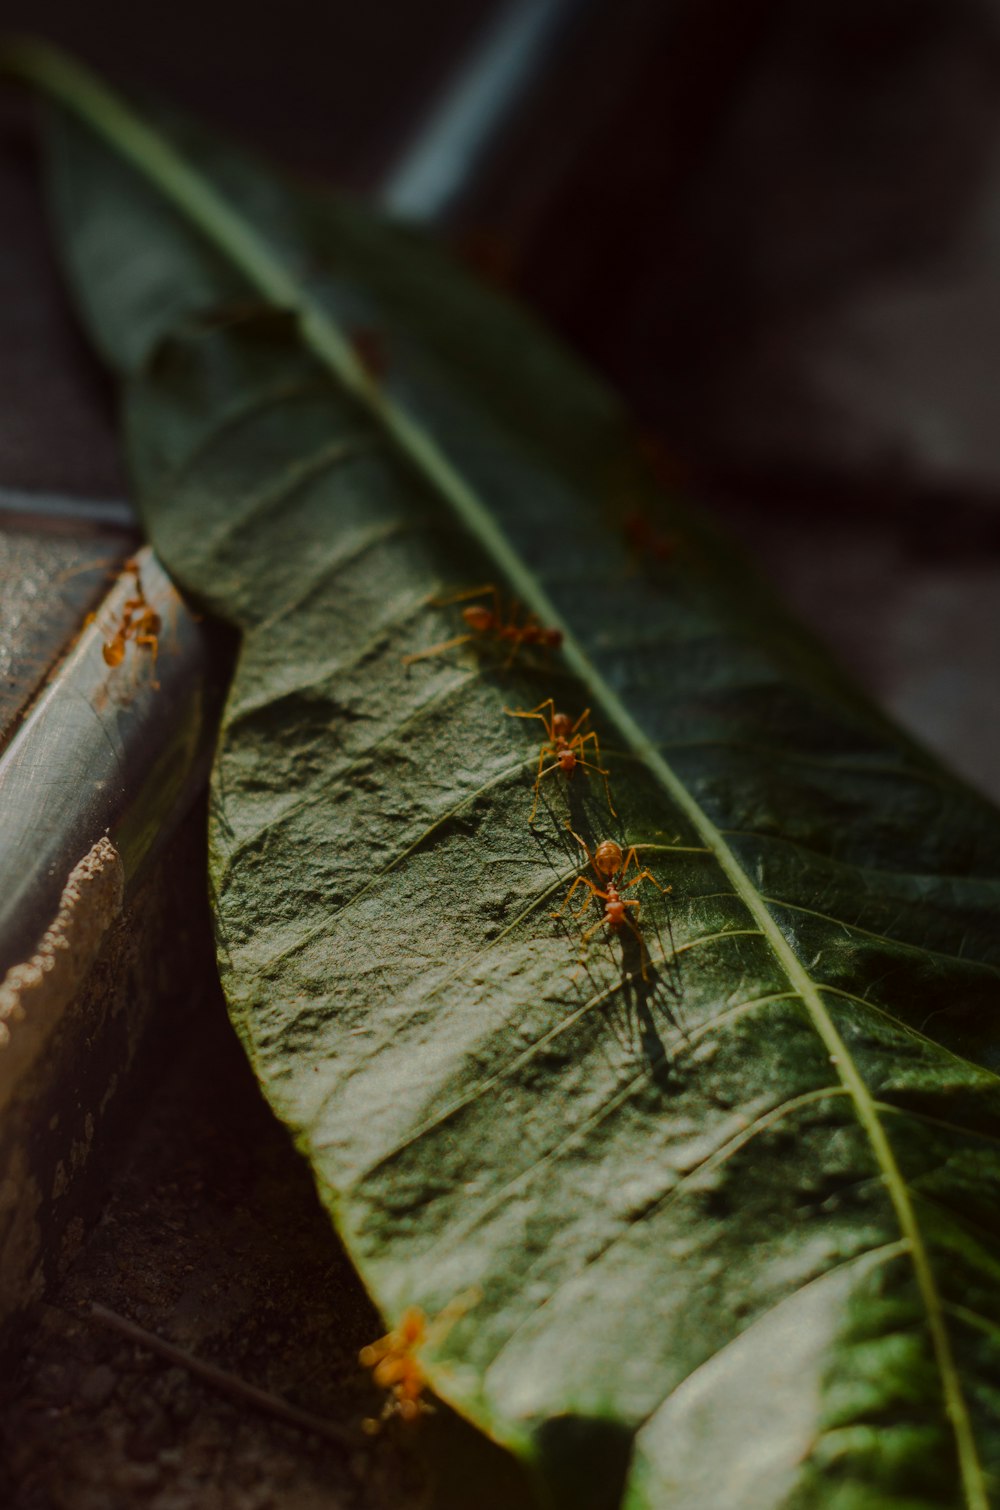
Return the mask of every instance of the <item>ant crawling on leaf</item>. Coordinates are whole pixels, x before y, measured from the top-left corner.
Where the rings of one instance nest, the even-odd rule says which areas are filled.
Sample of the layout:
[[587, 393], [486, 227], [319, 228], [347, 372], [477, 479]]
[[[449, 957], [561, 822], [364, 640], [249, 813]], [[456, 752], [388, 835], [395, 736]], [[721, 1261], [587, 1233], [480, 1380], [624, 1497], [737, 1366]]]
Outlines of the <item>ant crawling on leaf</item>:
[[413, 1306], [406, 1308], [398, 1327], [360, 1350], [359, 1363], [372, 1370], [374, 1382], [390, 1393], [379, 1418], [367, 1418], [362, 1424], [365, 1433], [374, 1434], [379, 1430], [382, 1422], [395, 1415], [408, 1424], [434, 1409], [423, 1398], [428, 1379], [415, 1351], [428, 1342], [439, 1342], [467, 1310], [481, 1298], [481, 1290], [474, 1288], [456, 1296], [431, 1323], [419, 1307]]
[[[602, 924], [617, 933], [627, 926], [639, 940], [642, 976], [648, 980], [646, 947], [641, 932], [626, 909], [634, 908], [638, 914], [640, 903], [637, 898], [627, 899], [621, 893], [645, 879], [651, 881], [664, 896], [673, 889], [669, 886], [663, 888], [648, 869], [641, 869], [631, 880], [621, 884], [630, 866], [639, 864], [636, 846], [631, 846], [624, 857], [621, 847], [614, 840], [602, 840], [593, 853], [582, 838], [567, 824], [569, 831], [585, 853], [602, 886], [596, 884], [584, 873], [576, 877], [561, 907], [551, 915], [558, 919], [569, 905], [578, 887], [586, 886], [593, 898], [604, 903], [603, 917], [583, 934], [581, 942], [581, 964], [584, 958], [588, 941]], [[579, 918], [587, 906], [572, 912], [573, 918]]]
[[[121, 621], [117, 630], [110, 640], [105, 642], [102, 649], [103, 657], [107, 665], [117, 668], [124, 660], [126, 644], [129, 640], [151, 651], [153, 667], [155, 668], [161, 625], [160, 615], [150, 606], [143, 590], [138, 562], [132, 557], [123, 562], [123, 571], [133, 575], [136, 583], [136, 595], [127, 599], [123, 607]], [[154, 680], [153, 687], [159, 686]]]
[[505, 665], [510, 666], [522, 645], [534, 645], [556, 650], [562, 645], [562, 630], [544, 627], [534, 615], [528, 615], [521, 623], [517, 622], [518, 604], [512, 602], [509, 615], [504, 615], [498, 588], [491, 583], [482, 586], [462, 591], [443, 599], [431, 599], [433, 606], [442, 607], [464, 602], [479, 597], [492, 596], [493, 607], [470, 602], [462, 611], [462, 616], [469, 628], [469, 632], [452, 638], [420, 652], [403, 656], [403, 664], [408, 665], [439, 654], [480, 637], [493, 637], [512, 646]]
[[[394, 1414], [406, 1422], [410, 1422], [429, 1409], [422, 1396], [428, 1380], [414, 1351], [426, 1340], [427, 1318], [419, 1307], [409, 1307], [404, 1313], [399, 1326], [359, 1351], [359, 1363], [372, 1370], [374, 1382], [390, 1392], [380, 1419], [384, 1420]], [[362, 1426], [369, 1434], [378, 1431], [379, 1419], [367, 1418]]]
[[[534, 801], [528, 822], [530, 827], [533, 823], [539, 800], [541, 779], [556, 771], [561, 771], [570, 778], [578, 765], [597, 771], [603, 777], [609, 809], [616, 816], [608, 782], [609, 771], [600, 766], [600, 748], [597, 734], [593, 731], [581, 732], [581, 727], [590, 716], [589, 707], [573, 722], [567, 714], [556, 711], [553, 698], [549, 698], [530, 711], [503, 709], [507, 715], [525, 719], [537, 719], [542, 722], [547, 737], [540, 750], [538, 768], [534, 785]], [[591, 741], [596, 763], [585, 760], [584, 752]], [[551, 765], [543, 769], [545, 759], [554, 757]], [[544, 709], [550, 710], [546, 716]]]

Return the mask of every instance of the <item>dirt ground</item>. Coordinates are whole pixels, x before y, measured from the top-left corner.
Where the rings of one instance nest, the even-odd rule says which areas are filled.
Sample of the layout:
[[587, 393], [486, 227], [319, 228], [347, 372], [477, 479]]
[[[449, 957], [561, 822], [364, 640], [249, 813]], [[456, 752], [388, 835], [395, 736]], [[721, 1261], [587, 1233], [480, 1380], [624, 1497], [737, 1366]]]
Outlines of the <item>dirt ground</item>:
[[[174, 1050], [119, 1161], [103, 1214], [59, 1287], [49, 1296], [25, 1342], [20, 1370], [5, 1382], [0, 1438], [0, 1504], [10, 1510], [338, 1510], [519, 1510], [529, 1498], [509, 1459], [444, 1410], [370, 1440], [360, 1433], [360, 1420], [379, 1409], [380, 1399], [357, 1362], [357, 1349], [384, 1330], [316, 1199], [308, 1172], [264, 1103], [215, 993], [182, 1047]], [[352, 1438], [345, 1448], [273, 1419], [123, 1337], [89, 1315], [94, 1301], [289, 1402], [348, 1429]]]

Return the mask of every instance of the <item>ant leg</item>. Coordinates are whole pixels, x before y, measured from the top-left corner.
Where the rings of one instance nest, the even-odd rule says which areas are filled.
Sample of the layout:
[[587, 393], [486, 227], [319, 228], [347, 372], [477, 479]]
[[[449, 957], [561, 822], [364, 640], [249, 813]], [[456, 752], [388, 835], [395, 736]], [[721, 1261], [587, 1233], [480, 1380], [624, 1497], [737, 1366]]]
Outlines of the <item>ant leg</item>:
[[617, 813], [615, 809], [611, 798], [608, 778], [610, 773], [606, 769], [578, 757], [577, 763], [585, 768], [594, 770], [601, 774], [604, 781], [607, 802], [612, 815], [617, 817]]
[[[524, 719], [537, 719], [543, 723], [549, 742], [554, 742], [554, 732], [553, 727], [555, 712], [554, 699], [550, 698], [531, 711], [519, 710], [512, 710], [506, 707], [502, 710], [509, 716], [515, 716]], [[547, 719], [541, 710], [547, 707], [551, 710]]]
[[433, 607], [445, 607], [468, 601], [477, 597], [492, 595], [494, 602], [494, 610], [498, 623], [501, 618], [499, 588], [494, 584], [488, 583], [474, 588], [461, 590], [443, 597], [433, 597], [428, 600]]
[[534, 799], [529, 821], [529, 828], [533, 825], [535, 815], [540, 795], [540, 782], [546, 776], [559, 769], [558, 762], [543, 770], [542, 766], [547, 755], [552, 752], [544, 746], [540, 753], [536, 778], [534, 785]]
[[601, 879], [605, 879], [602, 873], [597, 867], [594, 856], [585, 842], [580, 836], [573, 831], [567, 819], [566, 827], [573, 837], [584, 851], [587, 856], [589, 862]]
[[662, 886], [649, 870], [643, 869], [627, 883], [623, 889], [628, 889], [644, 879], [651, 881], [657, 888], [663, 896], [672, 891], [672, 886]]
[[[512, 639], [512, 647], [509, 655], [504, 664], [505, 671], [510, 668], [516, 658], [525, 639], [523, 630], [524, 626], [518, 627], [514, 626], [513, 621], [513, 611], [512, 609], [511, 628], [516, 630]], [[515, 610], [517, 605], [514, 605]]]
[[584, 947], [598, 930], [606, 924], [606, 918], [603, 916], [581, 935], [581, 942]]
[[475, 636], [471, 633], [454, 637], [448, 640], [439, 643], [420, 652], [406, 655], [402, 658], [402, 663], [407, 666], [424, 659], [435, 656], [473, 640]]
[[605, 918], [600, 918], [591, 929], [586, 930], [580, 939], [580, 956], [577, 960], [577, 967], [573, 973], [573, 980], [576, 980], [577, 975], [582, 970], [586, 960], [586, 948], [603, 922]]
[[623, 879], [630, 865], [634, 864], [638, 866], [639, 862], [636, 848], [633, 844], [629, 849], [620, 870], [620, 874]]
[[[554, 918], [559, 918], [569, 905], [578, 887], [582, 884], [589, 888], [592, 896], [598, 894], [598, 888], [585, 876], [577, 876], [574, 880], [561, 907], [550, 915]], [[577, 916], [578, 912], [572, 915]]]
[[547, 734], [550, 734], [549, 724], [544, 715], [539, 712], [530, 712], [522, 710], [514, 710], [504, 707], [503, 711], [509, 716], [513, 716], [525, 719], [529, 719], [536, 718], [542, 722]]
[[[608, 894], [595, 886], [589, 880], [589, 878], [583, 877], [591, 889], [591, 896], [595, 899], [602, 901], [607, 901]], [[573, 910], [571, 909], [573, 917], [577, 919], [581, 917], [587, 909], [587, 901], [585, 901], [580, 908]]]
[[116, 572], [123, 574], [126, 570], [130, 570], [129, 562], [123, 562], [120, 567], [112, 556], [82, 563], [60, 572], [52, 579], [55, 584], [60, 585], [78, 575], [97, 570], [103, 569], [110, 574]]
[[148, 631], [136, 635], [135, 640], [136, 645], [148, 648], [151, 653], [151, 668], [155, 672], [159, 641], [159, 636], [157, 632]]
[[[591, 711], [588, 706], [580, 715], [570, 730], [569, 736], [571, 740], [580, 727], [589, 716]], [[581, 736], [582, 741], [588, 738], [594, 738], [596, 741], [596, 734], [591, 733], [585, 736]]]
[[640, 950], [640, 967], [643, 980], [648, 982], [649, 978], [647, 967], [648, 957], [648, 951], [643, 934], [634, 920], [625, 913], [624, 921], [633, 933], [638, 941]]
[[590, 928], [585, 931], [581, 938], [581, 947], [578, 962], [574, 976], [583, 966], [585, 962], [588, 943], [593, 936], [602, 926], [606, 922], [603, 916]]
[[[641, 869], [637, 875], [628, 883], [629, 887], [644, 878], [649, 879], [664, 895], [672, 890], [671, 886], [663, 887], [656, 879], [648, 869]], [[620, 876], [624, 877], [630, 865], [639, 865], [637, 847], [633, 845], [629, 850], [620, 871]]]

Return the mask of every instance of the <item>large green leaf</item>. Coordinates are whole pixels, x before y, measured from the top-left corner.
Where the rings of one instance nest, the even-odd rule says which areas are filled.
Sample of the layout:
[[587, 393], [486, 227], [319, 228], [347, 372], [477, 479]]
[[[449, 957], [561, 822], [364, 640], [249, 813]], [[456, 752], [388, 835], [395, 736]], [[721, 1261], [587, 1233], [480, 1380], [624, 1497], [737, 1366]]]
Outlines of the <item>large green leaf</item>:
[[[212, 852], [220, 957], [231, 1009], [269, 1099], [294, 1132], [358, 1267], [390, 1318], [412, 1302], [432, 1313], [471, 1284], [483, 1294], [429, 1364], [436, 1390], [533, 1463], [551, 1502], [632, 1510], [986, 1506], [1000, 1471], [998, 815], [888, 725], [769, 602], [740, 558], [651, 495], [617, 403], [515, 310], [473, 286], [416, 237], [299, 193], [183, 124], [148, 128], [68, 63], [23, 48], [13, 62], [69, 106], [51, 131], [53, 193], [61, 241], [87, 322], [126, 382], [128, 435], [138, 496], [155, 545], [176, 578], [244, 634], [213, 782]], [[632, 842], [673, 895], [640, 887], [654, 978], [643, 982], [638, 947], [596, 934], [578, 971], [579, 927], [550, 917], [581, 865], [565, 819], [586, 837]], [[490, 579], [567, 634], [562, 655], [505, 666], [487, 645], [404, 666], [403, 656], [457, 632], [458, 610], [429, 608], [428, 595]], [[569, 712], [591, 706], [620, 817], [610, 819], [599, 783], [548, 777], [536, 833], [527, 828], [535, 754], [532, 727], [503, 715], [552, 693]], [[626, 504], [684, 536], [674, 562], [637, 561], [616, 522]], [[384, 331], [390, 370], [383, 389], [367, 379], [343, 334], [354, 323]]]

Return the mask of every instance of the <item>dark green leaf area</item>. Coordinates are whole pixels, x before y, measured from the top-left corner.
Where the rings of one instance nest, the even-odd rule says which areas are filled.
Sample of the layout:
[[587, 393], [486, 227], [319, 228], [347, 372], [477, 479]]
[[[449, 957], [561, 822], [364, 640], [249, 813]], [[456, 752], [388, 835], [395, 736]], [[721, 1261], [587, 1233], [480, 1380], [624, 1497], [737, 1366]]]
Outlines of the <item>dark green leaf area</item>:
[[[874, 712], [703, 525], [658, 502], [629, 452], [620, 408], [520, 315], [472, 286], [418, 240], [300, 196], [215, 146], [194, 159], [302, 281], [302, 311], [255, 310], [244, 278], [87, 130], [59, 124], [55, 194], [76, 283], [105, 347], [131, 379], [126, 416], [137, 488], [155, 545], [180, 582], [244, 633], [212, 789], [212, 862], [221, 960], [232, 1011], [270, 1100], [293, 1129], [361, 1271], [391, 1318], [412, 1302], [432, 1313], [473, 1285], [482, 1297], [428, 1359], [435, 1388], [536, 1463], [550, 1502], [606, 1510], [624, 1489], [630, 1510], [985, 1508], [1000, 1469], [997, 1030], [1000, 819]], [[564, 656], [550, 658], [476, 643], [406, 667], [402, 658], [463, 631], [458, 607], [431, 607], [430, 596], [491, 581], [559, 614], [568, 632]], [[595, 901], [555, 918], [584, 859], [565, 820], [587, 841], [631, 842], [670, 895], [641, 882], [641, 937], [608, 934]], [[599, 777], [548, 775], [534, 831], [527, 826], [541, 727], [505, 716], [550, 696], [574, 716], [589, 705], [619, 813], [611, 817]], [[322, 353], [311, 295], [338, 319], [384, 329], [391, 363], [384, 388], [350, 399]], [[683, 537], [671, 563], [643, 560], [620, 525], [632, 507]], [[402, 444], [401, 412], [426, 446]]]

